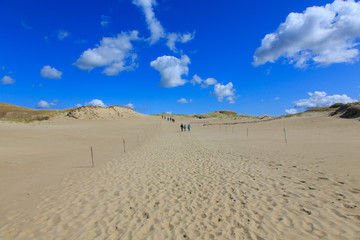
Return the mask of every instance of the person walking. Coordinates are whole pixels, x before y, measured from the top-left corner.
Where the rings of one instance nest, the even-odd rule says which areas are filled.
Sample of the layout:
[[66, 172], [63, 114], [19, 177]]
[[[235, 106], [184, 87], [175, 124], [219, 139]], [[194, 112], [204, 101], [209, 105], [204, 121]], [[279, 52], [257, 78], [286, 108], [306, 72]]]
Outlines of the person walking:
[[190, 129], [191, 127], [189, 123], [187, 127], [188, 127], [188, 132], [190, 132]]
[[183, 124], [180, 125], [181, 129], [181, 132], [183, 132]]

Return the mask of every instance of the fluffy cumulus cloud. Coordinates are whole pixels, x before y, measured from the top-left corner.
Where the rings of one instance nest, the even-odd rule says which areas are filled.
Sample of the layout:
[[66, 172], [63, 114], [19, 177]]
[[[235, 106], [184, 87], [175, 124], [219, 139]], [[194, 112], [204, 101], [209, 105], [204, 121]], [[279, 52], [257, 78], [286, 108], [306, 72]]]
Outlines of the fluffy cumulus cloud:
[[127, 107], [133, 109], [135, 108], [134, 104], [130, 103], [126, 104], [128, 105], [124, 105]]
[[5, 76], [1, 79], [1, 83], [4, 85], [10, 85], [15, 83], [15, 80], [9, 76]]
[[155, 16], [154, 9], [153, 11], [153, 6], [156, 5], [156, 0], [133, 0], [134, 4], [141, 8], [145, 16], [146, 22], [151, 33], [150, 42], [152, 44], [156, 43], [157, 41], [166, 36], [165, 31], [158, 19]]
[[62, 72], [56, 69], [55, 68], [48, 65], [45, 66], [41, 69], [40, 74], [43, 78], [54, 79], [61, 79], [62, 73]]
[[184, 104], [185, 103], [191, 103], [192, 101], [192, 99], [186, 100], [188, 99], [182, 98], [181, 98], [176, 102]]
[[217, 83], [217, 80], [213, 78], [207, 78], [207, 79], [203, 81], [203, 85], [207, 86], [214, 85]]
[[98, 99], [94, 99], [89, 102], [85, 103], [85, 106], [95, 106], [106, 107], [106, 106], [103, 102], [103, 101]]
[[307, 8], [303, 13], [290, 13], [283, 24], [282, 22], [274, 33], [267, 34], [263, 39], [261, 45], [255, 52], [253, 65], [257, 66], [269, 62], [274, 63], [278, 58], [282, 57], [286, 58], [297, 67], [305, 67], [309, 62], [313, 62], [318, 65], [328, 65], [334, 63], [351, 63], [359, 59], [360, 27], [360, 3], [353, 0], [335, 0], [334, 2], [323, 6], [316, 6]]
[[173, 56], [167, 56], [166, 55], [159, 57], [150, 63], [150, 66], [159, 71], [161, 75], [161, 81], [160, 85], [161, 87], [170, 88], [184, 85], [187, 81], [180, 76], [189, 74], [188, 73], [188, 64], [190, 64], [190, 60], [188, 56], [184, 55], [180, 59]]
[[40, 101], [39, 101], [36, 107], [36, 108], [41, 109], [47, 109], [51, 107], [51, 104], [49, 102], [42, 100]]
[[36, 108], [41, 109], [47, 109], [57, 105], [58, 102], [59, 104], [59, 100], [57, 99], [55, 99], [51, 102], [49, 102], [42, 100], [38, 102]]
[[73, 64], [82, 70], [91, 70], [97, 67], [105, 67], [103, 73], [109, 76], [113, 76], [125, 70], [130, 70], [134, 68], [137, 55], [132, 52], [133, 48], [131, 41], [139, 40], [138, 33], [137, 31], [133, 31], [129, 32], [123, 32], [115, 37], [105, 37], [101, 40], [99, 45], [95, 48], [89, 49], [83, 52], [78, 60]]
[[229, 82], [229, 83], [225, 85], [218, 83], [218, 81], [214, 78], [208, 78], [205, 80], [201, 79], [198, 75], [194, 75], [191, 81], [190, 81], [193, 85], [200, 84], [201, 89], [202, 88], [207, 88], [210, 86], [214, 86], [214, 92], [211, 94], [216, 96], [218, 101], [222, 102], [224, 98], [232, 104], [235, 103], [235, 99], [238, 97], [234, 94], [236, 93], [235, 87], [234, 89], [232, 82]]
[[341, 95], [335, 94], [337, 95], [334, 95], [328, 96], [326, 92], [319, 91], [315, 91], [314, 93], [309, 92], [308, 94], [310, 97], [306, 99], [301, 99], [297, 101], [294, 102], [295, 108], [301, 108], [305, 109], [308, 108], [321, 107], [330, 106], [336, 103], [347, 103], [356, 102], [357, 100], [351, 98], [345, 94]]
[[293, 108], [291, 109], [287, 109], [285, 110], [286, 114], [296, 114], [297, 113], [297, 109]]
[[229, 84], [223, 85], [219, 83], [216, 83], [214, 87], [214, 95], [217, 96], [218, 101], [221, 102], [222, 102], [224, 98], [232, 104], [235, 103], [235, 94], [236, 90], [233, 87], [233, 86], [232, 82], [227, 83]]

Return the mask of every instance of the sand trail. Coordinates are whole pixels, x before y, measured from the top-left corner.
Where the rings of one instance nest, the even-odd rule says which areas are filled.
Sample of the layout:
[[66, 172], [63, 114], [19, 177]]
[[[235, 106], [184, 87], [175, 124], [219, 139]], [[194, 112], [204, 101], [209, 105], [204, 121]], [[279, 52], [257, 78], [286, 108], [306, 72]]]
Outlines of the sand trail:
[[13, 213], [0, 226], [0, 239], [359, 239], [360, 233], [360, 189], [348, 187], [331, 174], [312, 171], [298, 164], [296, 167], [281, 164], [268, 153], [253, 153], [251, 157], [243, 153], [241, 149], [225, 141], [214, 141], [195, 132], [189, 133], [176, 132], [173, 126], [167, 125], [164, 132], [143, 145], [109, 161], [104, 167], [98, 170], [86, 169], [63, 180], [59, 191], [48, 189], [41, 194], [42, 198], [36, 209], [36, 214], [29, 216]]

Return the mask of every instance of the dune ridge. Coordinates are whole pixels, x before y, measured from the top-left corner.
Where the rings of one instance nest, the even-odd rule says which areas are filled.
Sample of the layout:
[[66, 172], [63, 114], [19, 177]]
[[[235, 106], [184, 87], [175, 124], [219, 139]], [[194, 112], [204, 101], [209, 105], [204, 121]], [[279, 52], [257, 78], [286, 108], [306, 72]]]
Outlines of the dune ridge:
[[135, 118], [139, 117], [144, 116], [144, 115], [137, 112], [130, 108], [122, 106], [112, 106], [108, 107], [92, 106], [85, 106], [70, 110], [67, 115], [69, 117], [77, 119], [85, 119], [89, 120], [100, 119], [110, 120], [124, 118]]

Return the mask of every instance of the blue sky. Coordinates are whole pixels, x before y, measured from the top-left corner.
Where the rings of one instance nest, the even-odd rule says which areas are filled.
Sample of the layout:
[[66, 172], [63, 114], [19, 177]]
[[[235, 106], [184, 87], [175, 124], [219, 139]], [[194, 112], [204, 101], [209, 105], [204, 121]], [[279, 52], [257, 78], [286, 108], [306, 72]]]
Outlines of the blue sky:
[[268, 115], [279, 115], [301, 111], [309, 107], [330, 105], [335, 102], [350, 102], [360, 99], [360, 69], [359, 56], [360, 30], [360, 3], [356, 1], [278, 1], [266, 1], [248, 2], [232, 0], [221, 1], [217, 0], [160, 0], [50, 1], [0, 0], [0, 28], [2, 35], [0, 39], [0, 101], [32, 108], [43, 108], [60, 109], [74, 107], [78, 105], [128, 105], [145, 114], [168, 112], [179, 113], [205, 113], [223, 109], [236, 111], [240, 114]]

